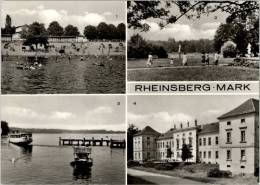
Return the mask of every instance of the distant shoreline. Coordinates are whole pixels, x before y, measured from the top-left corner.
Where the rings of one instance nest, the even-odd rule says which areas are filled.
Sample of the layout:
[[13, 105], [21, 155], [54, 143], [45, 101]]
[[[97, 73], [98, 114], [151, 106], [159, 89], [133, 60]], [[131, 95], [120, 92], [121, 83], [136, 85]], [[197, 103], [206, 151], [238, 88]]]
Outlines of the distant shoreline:
[[59, 134], [65, 133], [67, 134], [71, 133], [78, 134], [125, 134], [125, 131], [121, 131], [105, 130], [75, 130], [57, 129], [53, 129], [31, 128], [25, 128], [11, 127], [10, 130], [18, 130], [22, 132], [28, 132], [37, 133], [41, 134], [39, 133]]

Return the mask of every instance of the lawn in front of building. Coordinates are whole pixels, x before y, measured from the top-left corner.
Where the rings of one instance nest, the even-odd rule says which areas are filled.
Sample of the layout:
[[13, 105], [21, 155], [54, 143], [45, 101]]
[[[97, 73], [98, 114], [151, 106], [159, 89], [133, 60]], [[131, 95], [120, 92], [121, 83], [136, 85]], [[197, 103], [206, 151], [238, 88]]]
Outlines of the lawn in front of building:
[[244, 67], [228, 66], [182, 66], [184, 67], [177, 67], [161, 68], [160, 67], [154, 68], [150, 68], [134, 69], [128, 70], [128, 80], [131, 81], [253, 81], [259, 79], [259, 69], [253, 68]]
[[232, 177], [226, 178], [217, 178], [207, 177], [207, 173], [210, 169], [218, 167], [218, 165], [214, 164], [195, 163], [195, 164], [184, 165], [180, 165], [175, 168], [172, 170], [157, 170], [154, 168], [145, 167], [141, 165], [136, 166], [131, 168], [143, 171], [152, 172], [154, 173], [167, 175], [175, 177], [180, 177], [185, 179], [189, 179], [194, 181], [198, 181], [204, 183], [214, 184], [223, 185], [246, 184], [249, 185], [257, 184], [257, 177], [250, 175], [240, 176], [242, 175], [233, 175]]

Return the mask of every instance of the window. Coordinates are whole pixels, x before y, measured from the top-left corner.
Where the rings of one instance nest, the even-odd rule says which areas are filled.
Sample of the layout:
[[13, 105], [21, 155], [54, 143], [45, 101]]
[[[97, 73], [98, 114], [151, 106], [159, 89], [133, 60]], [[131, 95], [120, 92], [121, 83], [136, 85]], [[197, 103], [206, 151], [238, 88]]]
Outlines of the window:
[[147, 137], [147, 148], [150, 148], [150, 137]]
[[183, 144], [186, 144], [186, 139], [184, 137], [182, 140]]
[[241, 161], [246, 161], [246, 157], [245, 150], [243, 148], [241, 151]]
[[215, 137], [215, 144], [218, 145], [218, 137]]
[[199, 154], [199, 158], [202, 158], [202, 152], [200, 150]]
[[208, 157], [210, 160], [211, 156], [211, 151], [208, 151]]
[[208, 145], [211, 145], [211, 137], [209, 137], [208, 140]]
[[203, 138], [203, 145], [206, 146], [206, 138]]
[[200, 137], [199, 142], [199, 146], [203, 145], [202, 144], [202, 139]]
[[245, 123], [245, 119], [241, 119], [241, 123]]
[[192, 145], [192, 139], [193, 138], [189, 137], [189, 144]]
[[231, 132], [227, 132], [227, 143], [231, 143]]
[[150, 159], [150, 152], [147, 152], [147, 158]]
[[178, 150], [179, 148], [179, 139], [176, 139], [177, 147]]
[[227, 150], [227, 160], [231, 160], [231, 151], [229, 150]]
[[229, 121], [228, 120], [227, 125], [231, 125], [231, 122]]
[[177, 158], [181, 157], [180, 156], [179, 152], [177, 152]]
[[245, 130], [241, 130], [241, 142], [246, 142], [245, 135]]
[[203, 158], [206, 158], [206, 151], [204, 151], [203, 154]]
[[218, 151], [215, 151], [215, 158], [218, 159], [219, 157]]

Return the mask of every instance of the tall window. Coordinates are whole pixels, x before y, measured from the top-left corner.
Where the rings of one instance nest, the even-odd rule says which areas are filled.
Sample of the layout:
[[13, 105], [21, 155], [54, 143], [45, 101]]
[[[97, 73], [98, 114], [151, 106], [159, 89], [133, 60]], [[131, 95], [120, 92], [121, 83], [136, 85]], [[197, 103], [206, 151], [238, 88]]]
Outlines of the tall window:
[[200, 150], [199, 154], [199, 158], [202, 158], [202, 152]]
[[203, 145], [206, 146], [206, 138], [203, 138]]
[[211, 145], [211, 137], [208, 137], [208, 145]]
[[147, 137], [147, 148], [150, 148], [150, 137]]
[[176, 139], [177, 149], [179, 149], [179, 139]]
[[203, 154], [203, 158], [206, 158], [206, 151], [204, 151]]
[[215, 158], [218, 159], [219, 158], [219, 154], [218, 151], [215, 151]]
[[241, 152], [241, 161], [245, 161], [246, 159], [246, 154], [244, 149], [242, 149]]
[[231, 121], [229, 121], [228, 120], [227, 125], [231, 125]]
[[231, 151], [229, 150], [227, 150], [227, 160], [231, 160]]
[[211, 156], [211, 151], [208, 151], [208, 157], [210, 160]]
[[199, 138], [199, 146], [203, 145], [202, 144], [202, 140], [203, 139]]
[[245, 134], [245, 130], [241, 130], [241, 142], [246, 142], [245, 136], [246, 138]]
[[215, 137], [215, 144], [218, 145], [218, 137]]
[[231, 132], [227, 132], [227, 143], [231, 143]]
[[181, 144], [186, 144], [186, 139], [184, 137], [182, 140], [183, 143]]
[[193, 138], [189, 137], [189, 144], [192, 145], [192, 139]]

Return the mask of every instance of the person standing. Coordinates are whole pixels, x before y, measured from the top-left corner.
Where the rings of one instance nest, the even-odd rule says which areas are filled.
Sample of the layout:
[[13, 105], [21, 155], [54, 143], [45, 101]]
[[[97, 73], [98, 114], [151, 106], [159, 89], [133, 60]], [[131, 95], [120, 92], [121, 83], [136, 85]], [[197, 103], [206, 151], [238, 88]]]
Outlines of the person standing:
[[147, 63], [147, 67], [150, 67], [152, 64], [153, 57], [151, 52], [150, 54], [149, 52]]
[[209, 53], [206, 53], [205, 60], [206, 64], [209, 65], [209, 59], [210, 61], [209, 57]]
[[203, 51], [201, 56], [202, 58], [201, 62], [203, 66], [205, 63], [205, 53]]
[[182, 62], [183, 66], [187, 66], [187, 56], [185, 52], [184, 51], [182, 58]]
[[215, 53], [214, 60], [214, 64], [217, 65], [218, 65], [219, 60], [220, 56], [220, 52], [218, 51], [219, 52]]

